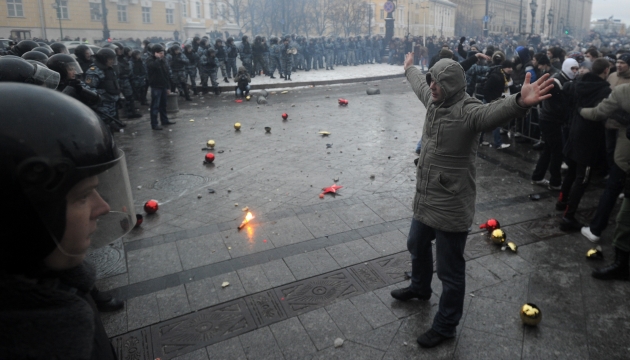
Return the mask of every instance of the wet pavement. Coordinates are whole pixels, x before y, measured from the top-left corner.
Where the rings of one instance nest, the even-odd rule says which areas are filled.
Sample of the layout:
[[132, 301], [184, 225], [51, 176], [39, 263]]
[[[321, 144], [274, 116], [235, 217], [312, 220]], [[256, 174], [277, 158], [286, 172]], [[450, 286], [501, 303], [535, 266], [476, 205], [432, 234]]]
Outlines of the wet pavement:
[[[554, 204], [557, 194], [530, 184], [529, 177], [538, 155], [529, 144], [514, 143], [508, 150], [480, 147], [477, 163], [477, 210], [466, 248], [467, 270], [465, 307], [456, 338], [434, 349], [419, 349], [415, 339], [430, 327], [442, 289], [435, 275], [431, 301], [399, 303], [389, 296], [390, 290], [407, 285], [403, 272], [411, 270], [405, 242], [412, 214], [411, 203], [415, 189], [414, 147], [421, 133], [425, 111], [405, 81], [401, 78], [375, 82], [298, 88], [269, 95], [267, 105], [257, 105], [255, 101], [236, 103], [232, 94], [212, 95], [181, 103], [175, 126], [152, 132], [147, 117], [129, 122], [125, 132], [115, 135], [125, 152], [137, 211], [145, 215], [143, 224], [117, 243], [90, 256], [99, 267], [99, 287], [127, 301], [125, 309], [102, 317], [121, 359], [495, 359], [623, 359], [630, 352], [630, 283], [596, 281], [590, 277], [590, 269], [603, 263], [584, 258], [593, 245], [579, 234], [560, 232]], [[490, 218], [498, 218], [509, 239], [519, 245], [517, 254], [495, 246], [477, 226]], [[544, 317], [538, 328], [523, 327], [519, 317], [519, 309], [526, 301], [539, 305]], [[580, 219], [589, 220], [604, 185], [598, 178], [582, 200]], [[610, 261], [613, 221], [600, 240], [606, 259]], [[214, 164], [203, 164], [206, 142], [212, 138], [216, 143]], [[141, 206], [150, 198], [158, 201], [161, 209], [154, 215], [144, 214]], [[319, 197], [323, 187], [341, 185], [337, 196]], [[247, 206], [256, 218], [239, 231]], [[381, 88], [381, 95], [366, 96], [368, 85]], [[350, 100], [347, 107], [336, 104], [339, 97]], [[540, 201], [530, 201], [529, 194], [541, 194]], [[333, 345], [337, 338], [345, 340], [341, 348]], [[242, 123], [241, 131], [234, 131], [234, 122]]]

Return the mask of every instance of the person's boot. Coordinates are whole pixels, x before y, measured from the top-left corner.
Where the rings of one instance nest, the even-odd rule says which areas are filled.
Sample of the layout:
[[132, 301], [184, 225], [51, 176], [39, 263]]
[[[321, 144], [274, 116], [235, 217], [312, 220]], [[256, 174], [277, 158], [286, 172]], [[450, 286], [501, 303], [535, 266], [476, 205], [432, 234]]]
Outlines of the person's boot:
[[569, 210], [568, 206], [567, 209], [564, 214], [560, 221], [560, 230], [567, 232], [576, 231], [581, 231], [581, 230], [584, 225], [575, 218], [573, 214], [568, 214]]
[[626, 281], [630, 279], [629, 260], [630, 256], [630, 252], [627, 252], [615, 247], [615, 261], [611, 264], [602, 268], [597, 269], [593, 270], [592, 275], [594, 278], [602, 280], [624, 280]]
[[275, 76], [274, 78], [273, 73], [270, 77], [271, 79], [275, 79]]
[[292, 81], [291, 76], [292, 75], [287, 75], [287, 80]]
[[224, 81], [225, 83], [229, 83], [229, 81], [227, 77], [224, 77]]
[[127, 105], [127, 117], [128, 119], [141, 118], [142, 116], [142, 114], [141, 114], [136, 111], [134, 101], [131, 99], [129, 99]]
[[417, 299], [423, 301], [429, 300], [431, 298], [431, 294], [427, 295], [423, 295], [413, 292], [410, 287], [405, 287], [407, 288], [402, 288], [391, 291], [390, 295], [395, 299], [403, 302], [408, 301], [412, 299]]
[[111, 312], [120, 310], [124, 308], [124, 301], [115, 298], [108, 294], [105, 294], [101, 292], [95, 287], [89, 292], [96, 304], [99, 311], [102, 312]]
[[285, 75], [284, 78], [285, 81], [288, 80], [288, 75]]
[[334, 69], [331, 65], [330, 70], [334, 70]]
[[192, 99], [190, 98], [188, 86], [187, 88], [186, 84], [182, 84], [185, 86], [183, 86], [185, 98], [186, 101], [192, 101]]

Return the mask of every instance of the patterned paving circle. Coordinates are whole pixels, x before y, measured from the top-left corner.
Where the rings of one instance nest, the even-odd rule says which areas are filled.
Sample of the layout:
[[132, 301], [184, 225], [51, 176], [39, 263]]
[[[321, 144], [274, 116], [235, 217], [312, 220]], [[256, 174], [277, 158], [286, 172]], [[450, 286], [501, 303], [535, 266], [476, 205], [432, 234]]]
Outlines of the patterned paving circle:
[[179, 174], [175, 175], [172, 175], [162, 179], [156, 181], [149, 187], [153, 189], [174, 192], [179, 192], [185, 190], [194, 189], [199, 187], [203, 185], [212, 180], [212, 179], [198, 175], [190, 174]]
[[107, 246], [90, 251], [87, 256], [87, 261], [88, 261], [95, 266], [97, 279], [105, 278], [111, 276], [121, 274], [127, 271], [125, 257], [121, 239]]

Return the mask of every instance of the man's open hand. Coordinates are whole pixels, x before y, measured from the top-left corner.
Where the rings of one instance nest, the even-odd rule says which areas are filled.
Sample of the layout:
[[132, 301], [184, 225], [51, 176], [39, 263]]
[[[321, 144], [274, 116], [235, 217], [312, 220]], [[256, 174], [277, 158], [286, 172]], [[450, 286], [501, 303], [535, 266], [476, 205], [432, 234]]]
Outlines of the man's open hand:
[[479, 52], [480, 53], [476, 53], [475, 56], [479, 60], [485, 60], [490, 61], [491, 59], [491, 57]]
[[549, 74], [544, 75], [534, 83], [530, 83], [531, 79], [531, 73], [527, 72], [524, 83], [521, 89], [520, 96], [518, 100], [518, 104], [523, 107], [531, 107], [546, 99], [550, 98], [553, 95], [548, 94], [553, 88], [553, 79], [551, 79]]
[[410, 52], [406, 54], [404, 64], [404, 70], [406, 71], [408, 68], [413, 66], [414, 60], [414, 54], [411, 52]]

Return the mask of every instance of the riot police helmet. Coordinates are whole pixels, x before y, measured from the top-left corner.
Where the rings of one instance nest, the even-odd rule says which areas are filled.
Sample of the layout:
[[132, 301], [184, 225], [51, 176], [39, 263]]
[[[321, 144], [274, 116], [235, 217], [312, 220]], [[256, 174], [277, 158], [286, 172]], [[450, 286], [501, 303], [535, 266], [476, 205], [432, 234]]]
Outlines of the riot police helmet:
[[4, 242], [0, 258], [0, 266], [3, 272], [22, 274], [33, 274], [41, 271], [44, 260], [56, 250], [79, 265], [89, 249], [105, 245], [127, 233], [135, 224], [134, 204], [131, 195], [124, 154], [117, 146], [109, 129], [91, 109], [69, 96], [45, 89], [24, 84], [12, 84], [0, 83], [0, 106], [3, 110], [3, 120], [0, 125], [0, 186], [3, 202], [12, 211], [6, 211], [0, 219], [0, 224], [6, 229], [17, 229], [21, 235], [19, 240]]
[[248, 40], [248, 36], [246, 35], [244, 35], [241, 40], [244, 42], [247, 42]]
[[[75, 49], [74, 54], [77, 58], [83, 61], [89, 62], [94, 54], [92, 49], [89, 46], [81, 44], [83, 45], [78, 45]], [[89, 54], [89, 56], [86, 55]]]
[[110, 60], [114, 60], [114, 64], [118, 63], [117, 62], [117, 56], [114, 50], [113, 50], [109, 48], [102, 48], [94, 55], [95, 61], [97, 61], [101, 64], [106, 65], [109, 59]]
[[229, 44], [234, 42], [234, 38], [231, 36], [227, 38], [226, 41], [228, 44]]
[[61, 81], [71, 78], [75, 78], [67, 76], [70, 73], [74, 73], [75, 75], [79, 75], [83, 73], [81, 67], [75, 59], [75, 58], [70, 55], [64, 54], [55, 54], [49, 58], [46, 64], [49, 69], [55, 71], [60, 74]]
[[30, 51], [39, 46], [36, 42], [29, 40], [22, 40], [14, 46], [13, 45], [12, 51], [15, 55], [20, 56], [29, 51]]
[[157, 53], [162, 52], [164, 51], [164, 47], [160, 44], [156, 44], [151, 47], [151, 51], [153, 54]]
[[123, 50], [123, 55], [126, 56], [130, 56], [130, 54], [132, 51], [132, 49], [128, 47], [124, 47]]
[[61, 43], [54, 43], [50, 45], [55, 54], [69, 54], [69, 52], [66, 47], [65, 44]]
[[40, 52], [44, 54], [48, 57], [54, 55], [54, 51], [51, 49], [49, 50], [48, 48], [39, 46], [41, 47], [37, 47], [30, 51], [36, 51]]
[[35, 51], [30, 51], [28, 52], [23, 54], [21, 57], [26, 60], [34, 60], [39, 62], [43, 64], [46, 64], [48, 57], [47, 55], [41, 52]]
[[42, 63], [32, 60], [32, 63], [24, 59], [13, 56], [4, 56], [0, 58], [0, 82], [11, 82], [24, 83], [38, 85], [42, 85], [51, 89], [56, 89], [59, 83], [60, 75], [56, 72], [49, 69]]

